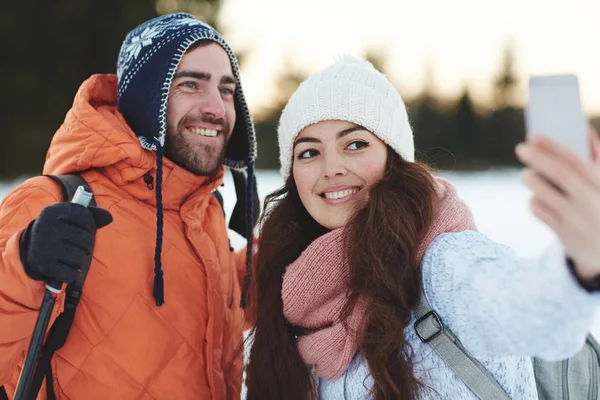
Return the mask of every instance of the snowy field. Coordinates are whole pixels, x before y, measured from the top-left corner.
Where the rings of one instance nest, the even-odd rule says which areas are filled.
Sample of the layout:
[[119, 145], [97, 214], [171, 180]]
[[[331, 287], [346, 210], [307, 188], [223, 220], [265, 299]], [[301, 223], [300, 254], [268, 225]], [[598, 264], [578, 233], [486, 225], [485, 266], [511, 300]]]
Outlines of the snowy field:
[[[460, 195], [472, 209], [479, 230], [494, 240], [512, 247], [520, 255], [526, 257], [534, 257], [556, 239], [550, 230], [535, 219], [529, 212], [527, 207], [529, 196], [528, 192], [521, 182], [520, 177], [520, 171], [515, 169], [473, 173], [442, 173], [441, 175], [455, 184]], [[259, 191], [259, 195], [262, 201], [266, 195], [281, 186], [282, 180], [277, 171], [259, 171], [257, 175]], [[225, 211], [229, 216], [235, 204], [235, 194], [231, 177], [227, 173], [225, 183], [221, 190], [225, 199]], [[19, 180], [0, 184], [0, 200], [13, 187], [18, 184]], [[232, 231], [231, 238], [233, 246], [238, 248], [244, 245], [244, 240]], [[600, 337], [600, 315], [593, 332]]]

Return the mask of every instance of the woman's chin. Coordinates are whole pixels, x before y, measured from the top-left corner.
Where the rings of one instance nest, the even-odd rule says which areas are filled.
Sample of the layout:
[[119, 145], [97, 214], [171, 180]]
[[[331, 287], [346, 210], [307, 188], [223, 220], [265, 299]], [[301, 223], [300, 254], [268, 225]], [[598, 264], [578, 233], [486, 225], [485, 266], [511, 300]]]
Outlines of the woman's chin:
[[320, 225], [330, 230], [334, 230], [345, 226], [348, 222], [350, 216], [343, 215], [335, 216], [329, 215], [324, 218], [315, 219]]

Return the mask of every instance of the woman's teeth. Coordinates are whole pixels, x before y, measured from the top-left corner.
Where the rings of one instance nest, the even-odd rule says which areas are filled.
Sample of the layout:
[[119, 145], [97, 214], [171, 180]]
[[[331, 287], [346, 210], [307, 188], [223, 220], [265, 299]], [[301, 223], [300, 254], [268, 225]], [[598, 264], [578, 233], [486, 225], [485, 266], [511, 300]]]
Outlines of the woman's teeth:
[[332, 192], [324, 193], [324, 197], [328, 199], [339, 199], [344, 198], [350, 195], [354, 194], [358, 192], [358, 189], [350, 189], [348, 190], [340, 191], [336, 192]]
[[217, 130], [201, 128], [189, 128], [190, 131], [194, 133], [199, 134], [203, 136], [206, 136], [213, 137], [217, 136]]

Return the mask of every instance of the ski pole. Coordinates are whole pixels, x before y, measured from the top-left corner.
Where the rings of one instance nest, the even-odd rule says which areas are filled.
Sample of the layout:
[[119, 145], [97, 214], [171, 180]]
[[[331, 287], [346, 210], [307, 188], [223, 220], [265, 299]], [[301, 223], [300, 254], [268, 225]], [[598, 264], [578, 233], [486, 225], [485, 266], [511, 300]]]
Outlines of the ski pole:
[[[29, 346], [23, 367], [18, 381], [17, 386], [13, 400], [25, 400], [29, 397], [29, 393], [37, 362], [53, 308], [57, 294], [61, 294], [62, 282], [50, 280], [46, 284], [46, 288], [45, 293]], [[79, 186], [74, 195], [71, 202], [79, 204], [85, 207], [89, 205], [93, 195], [86, 190], [84, 186]]]

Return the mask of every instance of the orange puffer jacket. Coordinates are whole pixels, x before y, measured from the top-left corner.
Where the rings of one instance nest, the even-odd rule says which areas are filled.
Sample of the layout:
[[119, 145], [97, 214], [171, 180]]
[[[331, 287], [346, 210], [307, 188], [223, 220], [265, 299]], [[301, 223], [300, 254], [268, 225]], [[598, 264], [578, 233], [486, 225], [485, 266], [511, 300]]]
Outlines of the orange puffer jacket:
[[[117, 78], [113, 75], [94, 75], [81, 86], [73, 106], [51, 144], [44, 169], [45, 174], [81, 173], [93, 190], [98, 206], [109, 210], [115, 222], [98, 231], [93, 259], [73, 325], [65, 345], [53, 357], [54, 389], [59, 399], [91, 400], [96, 399], [240, 399], [242, 353], [238, 352], [242, 341], [243, 312], [240, 308], [240, 280], [244, 272], [244, 251], [235, 253], [230, 250], [222, 207], [211, 194], [223, 181], [224, 167], [213, 177], [198, 177], [165, 159], [163, 181], [164, 233], [162, 263], [165, 285], [165, 305], [157, 307], [152, 293], [156, 224], [156, 206], [154, 188], [143, 181], [148, 172], [155, 177], [156, 160], [154, 152], [145, 151], [116, 108]], [[5, 197], [0, 208], [0, 386], [4, 385], [9, 395], [13, 394], [44, 292], [44, 283], [30, 279], [24, 272], [19, 255], [19, 238], [26, 227], [46, 206], [62, 200], [59, 186], [47, 177], [36, 177], [26, 181]], [[51, 323], [62, 310], [64, 299], [58, 297]], [[45, 398], [43, 387], [38, 398]]]

